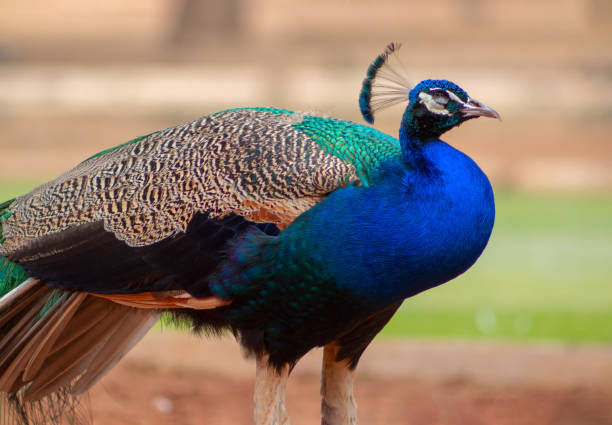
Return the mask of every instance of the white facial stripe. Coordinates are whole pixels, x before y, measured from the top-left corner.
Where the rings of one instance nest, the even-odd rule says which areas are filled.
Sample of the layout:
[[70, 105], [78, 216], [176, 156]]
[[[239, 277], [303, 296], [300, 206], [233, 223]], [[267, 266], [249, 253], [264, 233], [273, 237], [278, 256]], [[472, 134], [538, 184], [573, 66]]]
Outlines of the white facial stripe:
[[460, 104], [465, 104], [465, 102], [458, 97], [455, 93], [448, 90], [446, 90], [446, 92], [449, 96], [450, 99]]
[[441, 105], [436, 102], [430, 94], [424, 92], [420, 92], [418, 96], [421, 100], [419, 101], [431, 112], [440, 115], [450, 115], [452, 114]]

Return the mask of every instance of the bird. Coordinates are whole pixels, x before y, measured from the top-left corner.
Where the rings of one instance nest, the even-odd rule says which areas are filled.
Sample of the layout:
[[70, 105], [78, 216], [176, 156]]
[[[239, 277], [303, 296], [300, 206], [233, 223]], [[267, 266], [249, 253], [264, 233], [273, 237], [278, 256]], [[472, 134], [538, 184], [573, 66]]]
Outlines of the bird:
[[22, 196], [0, 204], [0, 380], [3, 404], [19, 423], [56, 423], [63, 414], [78, 417], [78, 399], [114, 366], [165, 313], [173, 321], [188, 324], [196, 333], [213, 334], [232, 333], [246, 352], [255, 359], [254, 421], [257, 425], [290, 424], [285, 405], [285, 386], [295, 364], [310, 350], [323, 346], [321, 389], [321, 423], [325, 425], [357, 424], [353, 382], [360, 357], [405, 299], [455, 278], [473, 265], [488, 244], [495, 218], [494, 194], [487, 176], [470, 157], [440, 140], [442, 134], [468, 120], [479, 117], [499, 118], [499, 114], [448, 80], [425, 80], [412, 87], [405, 76], [391, 64], [400, 47], [392, 42], [370, 63], [358, 100], [365, 121], [373, 124], [375, 111], [406, 101], [397, 138], [354, 122], [269, 107], [234, 108], [204, 116], [192, 122], [149, 134], [96, 154], [60, 176]]

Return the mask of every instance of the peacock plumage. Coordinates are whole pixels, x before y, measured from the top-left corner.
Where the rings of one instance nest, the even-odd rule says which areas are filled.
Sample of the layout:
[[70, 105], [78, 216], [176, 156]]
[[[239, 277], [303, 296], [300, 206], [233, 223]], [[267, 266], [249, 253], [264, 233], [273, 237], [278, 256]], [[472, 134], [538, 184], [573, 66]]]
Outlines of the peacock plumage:
[[361, 354], [406, 298], [450, 280], [468, 269], [485, 249], [494, 223], [494, 199], [487, 177], [470, 158], [438, 139], [440, 135], [462, 122], [480, 116], [499, 117], [495, 111], [470, 98], [463, 89], [446, 80], [426, 80], [411, 89], [401, 75], [388, 66], [397, 45], [392, 44], [370, 65], [359, 100], [364, 119], [372, 123], [375, 110], [400, 101], [408, 101], [397, 139], [356, 123], [271, 108], [238, 108], [215, 113], [192, 122], [145, 136], [95, 155], [54, 180], [0, 206], [0, 284], [5, 294], [0, 303], [0, 388], [19, 423], [51, 422], [75, 405], [73, 399], [96, 383], [151, 327], [164, 311], [192, 324], [194, 331], [233, 332], [247, 352], [256, 357], [255, 420], [257, 424], [287, 424], [283, 389], [293, 365], [313, 347], [325, 346], [322, 381], [322, 423], [331, 425], [356, 423], [351, 381]]

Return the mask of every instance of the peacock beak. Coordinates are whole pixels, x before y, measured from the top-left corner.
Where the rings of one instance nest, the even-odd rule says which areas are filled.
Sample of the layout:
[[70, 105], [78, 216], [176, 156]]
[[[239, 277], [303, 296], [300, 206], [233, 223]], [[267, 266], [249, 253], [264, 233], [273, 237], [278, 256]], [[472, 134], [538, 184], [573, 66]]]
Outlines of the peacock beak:
[[487, 117], [496, 118], [501, 120], [500, 115], [493, 109], [474, 99], [468, 98], [467, 102], [463, 104], [463, 107], [460, 112], [463, 116], [467, 118], [472, 117]]

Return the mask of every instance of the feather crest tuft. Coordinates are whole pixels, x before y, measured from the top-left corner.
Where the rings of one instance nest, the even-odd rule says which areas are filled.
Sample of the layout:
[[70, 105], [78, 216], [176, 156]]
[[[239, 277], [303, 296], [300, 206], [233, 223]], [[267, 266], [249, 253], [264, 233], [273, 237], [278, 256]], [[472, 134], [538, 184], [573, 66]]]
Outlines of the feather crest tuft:
[[396, 70], [389, 62], [391, 57], [396, 57], [401, 66], [396, 54], [401, 46], [401, 43], [390, 42], [382, 53], [378, 55], [368, 68], [366, 77], [363, 82], [359, 100], [360, 108], [362, 115], [366, 122], [372, 124], [374, 121], [374, 112], [404, 101], [408, 100], [411, 87], [410, 83], [404, 75]]

